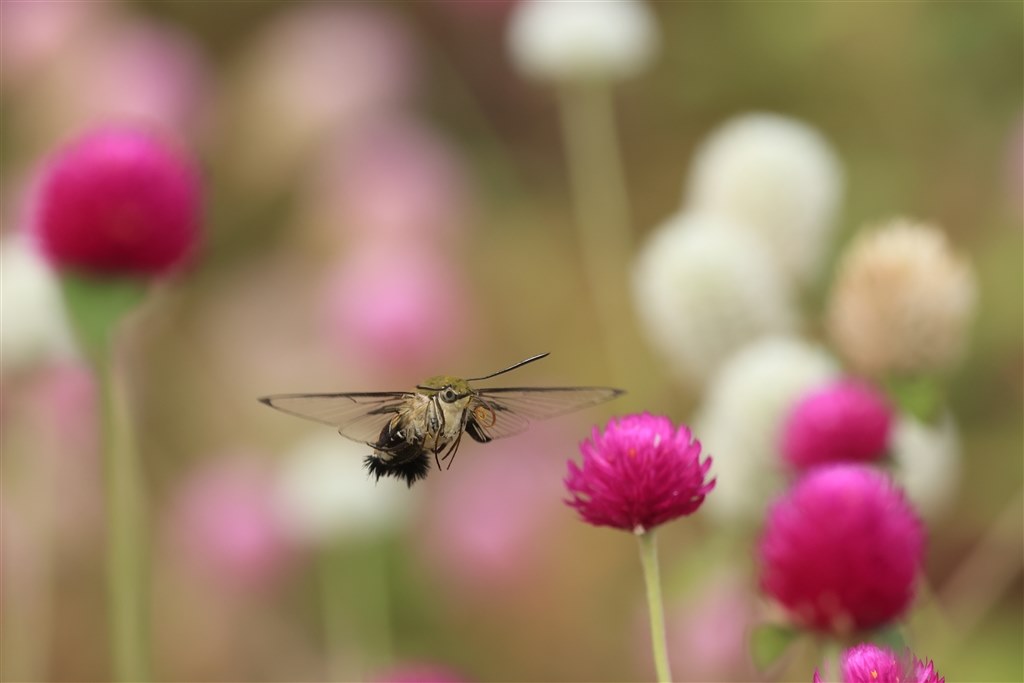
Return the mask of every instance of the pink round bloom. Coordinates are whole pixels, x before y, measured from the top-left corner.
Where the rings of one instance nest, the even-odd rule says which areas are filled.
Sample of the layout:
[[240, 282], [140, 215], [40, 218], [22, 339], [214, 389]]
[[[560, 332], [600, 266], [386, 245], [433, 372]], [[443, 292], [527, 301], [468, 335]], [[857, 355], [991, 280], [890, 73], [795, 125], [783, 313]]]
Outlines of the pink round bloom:
[[78, 139], [55, 156], [42, 175], [36, 200], [35, 230], [43, 252], [57, 267], [95, 274], [154, 275], [164, 273], [186, 262], [195, 251], [200, 238], [201, 190], [198, 169], [184, 153], [164, 140], [137, 129], [119, 128], [94, 131]]
[[799, 623], [813, 629], [840, 633], [879, 627], [901, 617], [913, 597], [915, 579], [923, 561], [925, 539], [923, 526], [904, 496], [885, 473], [866, 465], [840, 463], [811, 470], [771, 507], [759, 542], [760, 588], [788, 609]]
[[399, 665], [376, 675], [372, 680], [376, 683], [463, 683], [466, 679], [447, 668], [436, 664], [417, 663]]
[[714, 480], [705, 481], [711, 465], [710, 456], [700, 461], [701, 443], [694, 439], [686, 426], [676, 428], [668, 418], [642, 413], [610, 420], [603, 433], [594, 427], [592, 438], [581, 443], [582, 468], [570, 460], [565, 484], [572, 498], [565, 502], [578, 511], [584, 521], [597, 526], [609, 526], [642, 534], [665, 522], [696, 511], [714, 486]]
[[850, 380], [841, 380], [812, 391], [797, 403], [790, 413], [783, 429], [782, 446], [783, 458], [797, 470], [833, 462], [868, 462], [880, 459], [887, 450], [893, 419], [892, 410], [883, 396], [870, 386]]
[[[868, 643], [864, 643], [844, 651], [840, 661], [841, 683], [944, 683], [945, 679], [936, 672], [931, 661], [925, 663], [907, 651], [900, 657], [890, 650]], [[822, 679], [816, 670], [813, 679], [815, 683], [821, 683]]]

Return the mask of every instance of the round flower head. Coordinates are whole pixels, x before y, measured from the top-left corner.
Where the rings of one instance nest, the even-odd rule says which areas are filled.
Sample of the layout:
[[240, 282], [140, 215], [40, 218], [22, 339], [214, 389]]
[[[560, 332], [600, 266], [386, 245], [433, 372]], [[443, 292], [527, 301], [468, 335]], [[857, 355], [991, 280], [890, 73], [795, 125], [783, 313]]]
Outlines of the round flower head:
[[758, 113], [744, 115], [728, 121], [713, 133], [696, 153], [687, 189], [687, 204], [694, 209], [730, 217], [763, 239], [785, 271], [806, 284], [818, 274], [835, 228], [835, 217], [842, 193], [842, 169], [834, 152], [819, 132], [801, 121], [773, 114]]
[[841, 634], [877, 628], [900, 618], [912, 600], [916, 576], [923, 562], [925, 536], [922, 524], [902, 494], [883, 472], [863, 464], [843, 464], [820, 467], [810, 471], [770, 508], [759, 544], [760, 588], [783, 605], [802, 626]]
[[633, 76], [650, 62], [657, 48], [658, 40], [655, 21], [648, 7], [640, 0], [585, 1], [553, 0], [521, 0], [514, 9], [510, 21], [508, 40], [513, 62], [524, 75], [542, 80], [563, 81], [599, 79], [619, 79]]
[[704, 214], [680, 214], [670, 219], [647, 239], [633, 266], [633, 291], [638, 317], [651, 343], [666, 359], [677, 376], [686, 381], [700, 384], [708, 380], [726, 359], [744, 345], [763, 335], [788, 331], [796, 327], [798, 316], [793, 292], [761, 243], [728, 219]]
[[779, 443], [784, 419], [801, 395], [838, 375], [838, 364], [823, 348], [797, 338], [769, 337], [749, 344], [726, 362], [709, 385], [693, 422], [705, 446], [715, 455], [716, 494], [708, 500], [708, 513], [724, 523], [760, 521], [769, 502], [784, 486], [784, 470], [780, 465]]
[[582, 467], [570, 460], [565, 484], [572, 498], [566, 503], [576, 509], [584, 521], [597, 526], [609, 526], [642, 534], [665, 522], [695, 512], [715, 485], [714, 480], [705, 481], [711, 465], [710, 456], [700, 461], [700, 443], [693, 439], [687, 426], [676, 428], [669, 419], [644, 413], [611, 420], [603, 431], [594, 428], [592, 437], [581, 444]]
[[[901, 656], [897, 656], [894, 652], [870, 643], [863, 643], [847, 650], [842, 655], [840, 661], [840, 670], [842, 683], [944, 683], [944, 677], [939, 676], [931, 662], [925, 663], [907, 651]], [[821, 683], [821, 678], [816, 670], [813, 681]]]
[[892, 410], [883, 396], [868, 385], [844, 379], [819, 388], [804, 396], [790, 412], [783, 428], [782, 445], [783, 458], [792, 466], [801, 469], [831, 462], [874, 461], [883, 457], [887, 451], [893, 418]]
[[828, 307], [827, 322], [831, 336], [840, 352], [858, 369], [869, 374], [913, 374], [947, 369], [959, 359], [964, 347], [969, 324], [973, 316], [976, 296], [976, 282], [970, 265], [952, 251], [943, 232], [926, 224], [899, 219], [859, 235], [846, 250], [842, 257]]
[[101, 130], [83, 136], [57, 154], [44, 171], [36, 199], [34, 229], [44, 253], [56, 267], [93, 274], [126, 275], [153, 275], [165, 273], [181, 265], [193, 255], [200, 237], [201, 193], [199, 174], [191, 160], [165, 141], [139, 130], [122, 128]]

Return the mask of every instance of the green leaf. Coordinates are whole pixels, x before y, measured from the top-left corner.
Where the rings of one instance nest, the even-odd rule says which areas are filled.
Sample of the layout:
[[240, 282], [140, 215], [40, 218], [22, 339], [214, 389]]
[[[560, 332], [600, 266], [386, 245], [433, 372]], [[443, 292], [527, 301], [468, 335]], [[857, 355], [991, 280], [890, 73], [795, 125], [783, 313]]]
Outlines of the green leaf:
[[96, 278], [66, 273], [61, 275], [61, 288], [72, 326], [80, 343], [89, 359], [96, 364], [108, 356], [115, 329], [126, 314], [138, 306], [147, 292], [146, 281], [123, 278]]
[[750, 643], [750, 652], [754, 663], [758, 670], [763, 672], [778, 661], [800, 633], [791, 627], [774, 624], [763, 624], [755, 628], [751, 634]]
[[945, 401], [945, 395], [942, 383], [938, 377], [930, 376], [917, 376], [891, 378], [886, 382], [887, 392], [899, 409], [923, 422], [932, 422], [939, 413]]
[[869, 640], [879, 646], [883, 646], [897, 653], [902, 653], [907, 646], [902, 630], [899, 625], [893, 624], [872, 633]]

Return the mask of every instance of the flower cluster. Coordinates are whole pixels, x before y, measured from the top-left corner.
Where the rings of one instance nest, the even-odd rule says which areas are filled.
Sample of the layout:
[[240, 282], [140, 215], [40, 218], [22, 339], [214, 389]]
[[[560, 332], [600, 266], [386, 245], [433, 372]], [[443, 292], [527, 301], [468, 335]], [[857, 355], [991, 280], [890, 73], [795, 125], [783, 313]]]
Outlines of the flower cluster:
[[[844, 651], [840, 661], [841, 683], [944, 683], [945, 678], [939, 675], [931, 661], [922, 661], [907, 650], [901, 657], [889, 650], [869, 643], [864, 643]], [[816, 670], [813, 679], [814, 683], [823, 683], [821, 676]]]
[[864, 464], [845, 464], [820, 467], [810, 471], [771, 507], [758, 546], [761, 588], [785, 607], [799, 624], [818, 630], [839, 633], [878, 628], [900, 617], [908, 607], [914, 595], [915, 581], [923, 562], [925, 538], [921, 522], [900, 491], [882, 471]]
[[641, 534], [671, 520], [695, 512], [715, 485], [706, 479], [712, 459], [700, 460], [701, 445], [684, 425], [677, 429], [669, 419], [644, 413], [611, 420], [603, 431], [594, 428], [592, 437], [581, 444], [582, 465], [569, 461], [565, 484], [572, 498], [567, 503], [577, 510], [583, 520], [596, 526], [609, 526]]

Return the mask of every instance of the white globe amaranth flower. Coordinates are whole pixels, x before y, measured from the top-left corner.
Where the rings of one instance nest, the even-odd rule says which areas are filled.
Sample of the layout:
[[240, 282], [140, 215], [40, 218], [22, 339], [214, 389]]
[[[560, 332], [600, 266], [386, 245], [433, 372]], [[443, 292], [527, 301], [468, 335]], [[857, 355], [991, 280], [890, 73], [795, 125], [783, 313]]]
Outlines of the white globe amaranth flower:
[[949, 370], [962, 356], [975, 310], [977, 287], [971, 264], [952, 250], [943, 231], [929, 224], [905, 219], [895, 219], [877, 228], [865, 231], [855, 237], [842, 255], [828, 305], [827, 324], [831, 338], [839, 351], [861, 372], [874, 375], [911, 375]]
[[727, 218], [700, 214], [679, 214], [669, 219], [649, 236], [635, 260], [632, 278], [634, 301], [641, 325], [653, 346], [665, 358], [676, 375], [684, 381], [701, 384], [736, 350], [760, 336], [793, 331], [799, 323], [799, 313], [792, 288], [760, 242]]
[[808, 391], [840, 375], [839, 363], [822, 347], [795, 337], [771, 337], [754, 342], [733, 356], [717, 373], [708, 388], [692, 422], [695, 435], [713, 459], [712, 472], [717, 481], [714, 493], [704, 502], [709, 514], [723, 522], [760, 520], [770, 500], [782, 490], [786, 476], [780, 449], [783, 424], [794, 404]]
[[686, 190], [685, 204], [694, 209], [732, 217], [764, 239], [786, 271], [803, 285], [813, 281], [820, 272], [836, 229], [836, 216], [842, 196], [843, 170], [836, 154], [825, 138], [814, 128], [796, 119], [770, 113], [751, 113], [729, 120], [712, 133], [696, 152]]
[[327, 429], [302, 440], [285, 455], [278, 474], [275, 489], [275, 498], [285, 529], [290, 536], [302, 542], [321, 543], [337, 538], [362, 538], [382, 534], [395, 527], [406, 515], [412, 494], [403, 483], [385, 478], [376, 483], [363, 466], [363, 458], [372, 452], [369, 446], [348, 440]]
[[894, 426], [890, 447], [891, 455], [895, 467], [894, 476], [922, 516], [926, 518], [935, 518], [949, 510], [958, 492], [961, 469], [961, 452], [959, 435], [955, 420], [947, 413], [932, 425], [908, 415], [900, 416]]
[[0, 365], [4, 371], [23, 369], [49, 361], [78, 357], [76, 344], [63, 301], [57, 276], [37, 252], [30, 241], [21, 235], [11, 235], [0, 240]]
[[526, 76], [547, 81], [617, 80], [636, 75], [654, 58], [659, 42], [656, 21], [649, 7], [640, 0], [524, 0], [516, 5], [509, 22], [508, 43], [514, 65]]

